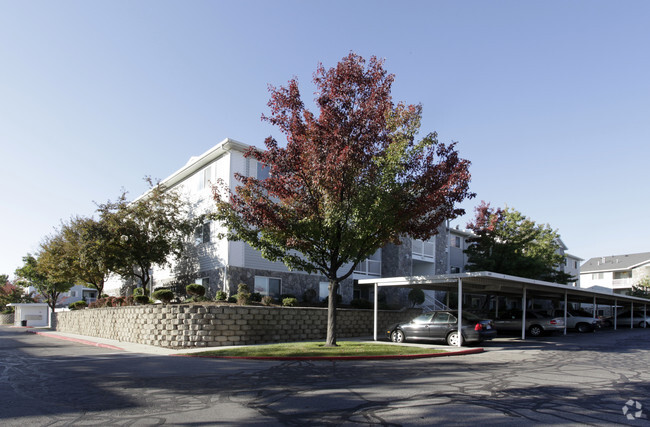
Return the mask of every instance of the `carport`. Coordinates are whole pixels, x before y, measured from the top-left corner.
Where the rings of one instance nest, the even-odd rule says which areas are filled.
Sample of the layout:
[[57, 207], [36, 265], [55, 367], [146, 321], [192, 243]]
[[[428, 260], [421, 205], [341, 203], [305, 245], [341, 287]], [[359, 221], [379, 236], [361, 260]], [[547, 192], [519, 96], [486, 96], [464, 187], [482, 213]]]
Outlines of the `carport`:
[[[634, 328], [633, 315], [635, 305], [639, 307], [643, 306], [643, 316], [647, 316], [647, 306], [650, 302], [646, 299], [574, 287], [566, 285], [484, 271], [443, 275], [366, 279], [358, 280], [358, 286], [374, 286], [374, 340], [378, 340], [378, 297], [380, 288], [387, 287], [417, 288], [425, 290], [438, 290], [458, 293], [458, 318], [462, 319], [463, 303], [463, 294], [473, 294], [503, 296], [514, 298], [521, 298], [522, 314], [522, 329], [521, 338], [526, 339], [526, 329], [525, 325], [527, 302], [530, 299], [564, 300], [564, 334], [566, 334], [567, 312], [569, 297], [575, 302], [593, 304], [593, 315], [595, 320], [598, 305], [610, 305], [614, 307], [614, 330], [617, 326], [617, 308], [619, 304], [630, 304], [630, 313], [631, 317], [630, 328]], [[460, 332], [461, 322], [459, 322], [459, 336]]]

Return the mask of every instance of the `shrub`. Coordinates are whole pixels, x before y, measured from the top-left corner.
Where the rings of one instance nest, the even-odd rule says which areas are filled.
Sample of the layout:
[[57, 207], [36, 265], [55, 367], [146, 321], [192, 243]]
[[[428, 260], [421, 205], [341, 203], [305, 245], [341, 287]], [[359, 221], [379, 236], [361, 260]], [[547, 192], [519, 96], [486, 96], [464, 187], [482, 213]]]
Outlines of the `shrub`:
[[203, 286], [199, 284], [190, 284], [186, 286], [186, 291], [188, 295], [193, 296], [204, 296], [206, 292], [206, 288]]
[[354, 308], [361, 309], [372, 309], [374, 304], [370, 301], [365, 299], [354, 299], [350, 302], [350, 306]]
[[209, 302], [210, 300], [209, 298], [202, 296], [191, 296], [193, 297], [186, 298], [183, 302], [190, 303]]
[[250, 301], [253, 302], [259, 302], [262, 300], [262, 296], [259, 292], [255, 292], [250, 294]]
[[149, 302], [149, 297], [145, 295], [136, 295], [138, 296], [134, 296], [134, 299], [137, 304], [148, 304]]
[[421, 289], [411, 289], [408, 295], [408, 298], [412, 305], [412, 307], [415, 307], [415, 305], [422, 304], [425, 300], [425, 295], [423, 290]]
[[308, 288], [303, 294], [303, 301], [307, 303], [311, 303], [315, 301], [318, 296], [318, 292], [313, 288]]
[[266, 306], [270, 306], [273, 303], [274, 299], [273, 297], [266, 295], [267, 296], [263, 296], [261, 300], [262, 304]]
[[136, 288], [134, 288], [133, 293], [133, 297], [140, 296], [146, 295], [146, 291], [144, 288], [140, 287]]
[[237, 303], [240, 305], [246, 305], [250, 303], [250, 299], [251, 295], [246, 284], [242, 283], [238, 284]]
[[292, 294], [290, 294], [286, 293], [288, 294], [281, 294], [279, 300], [281, 301], [285, 299], [286, 298], [296, 298], [296, 296]]
[[159, 289], [155, 291], [152, 294], [155, 299], [157, 299], [166, 304], [170, 303], [170, 302], [174, 297], [174, 293], [169, 289]]
[[72, 303], [67, 307], [71, 310], [77, 310], [82, 309], [87, 307], [88, 305], [85, 300], [81, 300]]
[[220, 290], [216, 292], [215, 300], [218, 301], [226, 301], [228, 297], [225, 291]]
[[288, 297], [282, 299], [282, 305], [285, 306], [293, 307], [297, 305], [298, 301], [295, 297]]
[[[339, 294], [334, 294], [336, 295], [335, 297], [336, 305], [339, 306], [342, 302], [342, 296]], [[328, 304], [329, 296], [323, 300], [323, 303], [326, 307]]]
[[233, 296], [229, 296], [231, 297], [228, 297], [227, 302], [230, 303], [236, 303], [238, 302], [237, 297]]

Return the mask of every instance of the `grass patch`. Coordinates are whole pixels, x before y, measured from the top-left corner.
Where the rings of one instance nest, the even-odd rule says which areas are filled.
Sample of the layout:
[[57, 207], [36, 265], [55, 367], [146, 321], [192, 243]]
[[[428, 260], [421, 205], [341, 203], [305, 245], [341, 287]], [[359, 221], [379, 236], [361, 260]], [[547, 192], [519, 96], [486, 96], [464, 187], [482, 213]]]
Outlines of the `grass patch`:
[[409, 355], [442, 353], [446, 351], [426, 348], [375, 343], [349, 342], [338, 342], [338, 347], [326, 347], [323, 342], [309, 342], [287, 343], [251, 346], [245, 346], [194, 353], [190, 354], [194, 356], [224, 356], [247, 357], [313, 357], [354, 356]]

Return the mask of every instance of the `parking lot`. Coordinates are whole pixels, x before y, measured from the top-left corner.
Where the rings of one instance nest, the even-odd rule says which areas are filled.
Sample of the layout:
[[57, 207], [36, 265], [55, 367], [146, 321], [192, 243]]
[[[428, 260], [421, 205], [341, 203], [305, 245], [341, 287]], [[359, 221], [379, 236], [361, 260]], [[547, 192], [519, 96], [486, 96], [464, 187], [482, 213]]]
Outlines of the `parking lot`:
[[236, 361], [176, 357], [98, 347], [27, 333], [20, 329], [0, 327], [0, 400], [0, 423], [11, 426], [99, 424], [118, 425], [332, 425], [459, 425], [586, 424], [590, 425], [615, 424], [644, 425], [650, 408], [650, 330], [603, 330], [593, 333], [544, 336], [523, 341], [516, 337], [501, 337], [484, 344], [485, 353], [432, 359], [376, 361]]

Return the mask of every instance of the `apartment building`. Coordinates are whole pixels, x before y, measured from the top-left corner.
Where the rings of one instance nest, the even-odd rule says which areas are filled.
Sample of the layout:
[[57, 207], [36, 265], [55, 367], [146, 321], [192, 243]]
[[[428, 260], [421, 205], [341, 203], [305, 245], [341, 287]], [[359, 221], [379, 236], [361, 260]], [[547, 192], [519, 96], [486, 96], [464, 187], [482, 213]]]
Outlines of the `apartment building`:
[[599, 290], [611, 292], [617, 294], [625, 294], [632, 289], [632, 286], [644, 278], [650, 276], [650, 252], [598, 257], [591, 258], [580, 267], [580, 278], [581, 287], [586, 288], [595, 288]]

